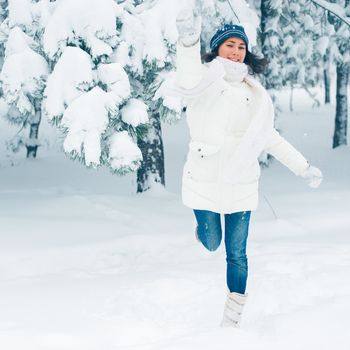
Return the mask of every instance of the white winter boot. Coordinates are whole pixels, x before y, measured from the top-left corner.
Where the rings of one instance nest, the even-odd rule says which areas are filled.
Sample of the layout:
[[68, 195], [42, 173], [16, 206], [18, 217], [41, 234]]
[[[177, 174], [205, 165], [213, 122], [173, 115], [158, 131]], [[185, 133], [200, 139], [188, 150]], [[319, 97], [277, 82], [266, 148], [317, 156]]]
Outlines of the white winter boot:
[[225, 305], [223, 318], [221, 323], [221, 327], [233, 327], [238, 328], [240, 323], [242, 311], [247, 298], [248, 294], [242, 294], [234, 292], [229, 292], [228, 290], [227, 295], [227, 299]]

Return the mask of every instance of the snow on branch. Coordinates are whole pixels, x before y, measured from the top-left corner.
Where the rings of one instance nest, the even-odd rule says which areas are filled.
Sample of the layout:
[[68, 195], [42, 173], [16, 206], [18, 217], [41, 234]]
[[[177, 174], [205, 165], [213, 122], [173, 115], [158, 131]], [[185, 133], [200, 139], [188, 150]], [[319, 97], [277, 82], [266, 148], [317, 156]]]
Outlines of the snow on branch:
[[20, 28], [16, 27], [10, 31], [6, 47], [5, 56], [5, 60], [0, 75], [0, 81], [4, 96], [4, 98], [9, 105], [14, 105], [22, 115], [34, 115], [35, 111], [32, 99], [39, 97], [45, 85], [46, 78], [49, 72], [49, 69], [46, 60], [39, 54], [33, 50], [30, 46], [33, 42], [30, 37], [25, 34]]
[[52, 73], [48, 78], [46, 88], [44, 94], [46, 98], [43, 103], [43, 110], [50, 121], [62, 117], [63, 114], [67, 106], [74, 100], [90, 89], [93, 85], [93, 75], [91, 58], [86, 52], [76, 47], [66, 47], [63, 53], [56, 64]]
[[43, 37], [43, 44], [44, 50], [50, 59], [57, 59], [61, 54], [66, 46], [74, 45], [77, 46], [82, 39], [84, 45], [88, 47], [93, 58], [105, 55], [111, 55], [117, 39], [116, 19], [122, 14], [122, 8], [112, 0], [99, 0], [98, 7], [95, 0], [62, 0], [58, 2], [56, 9], [47, 23]]
[[108, 112], [105, 106], [105, 102], [107, 98], [107, 93], [98, 87], [94, 87], [93, 89], [77, 98], [68, 106], [64, 113], [62, 120], [62, 125], [67, 128], [68, 132], [63, 145], [64, 149], [67, 153], [74, 152], [80, 156], [82, 155], [82, 151], [84, 151], [85, 163], [88, 166], [95, 166], [100, 164], [101, 150], [101, 135], [106, 129], [108, 125]]
[[143, 158], [142, 159], [142, 154], [136, 143], [133, 140], [128, 134], [126, 130], [117, 132], [111, 137], [111, 142], [109, 152], [109, 161], [111, 168], [115, 170], [119, 168], [119, 173], [122, 174], [126, 173], [131, 170], [132, 171], [136, 171], [139, 167]]
[[338, 18], [343, 22], [349, 26], [350, 26], [350, 17], [347, 16], [345, 12], [345, 8], [343, 8], [339, 5], [335, 3], [329, 3], [328, 1], [324, 0], [311, 0], [313, 3], [321, 7], [330, 12]]

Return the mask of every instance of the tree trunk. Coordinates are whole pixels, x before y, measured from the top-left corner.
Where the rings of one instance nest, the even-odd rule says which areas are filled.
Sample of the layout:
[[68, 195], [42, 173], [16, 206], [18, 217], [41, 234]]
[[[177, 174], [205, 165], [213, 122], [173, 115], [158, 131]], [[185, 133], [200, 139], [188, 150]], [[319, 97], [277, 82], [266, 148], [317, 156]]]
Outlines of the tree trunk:
[[[271, 17], [270, 0], [261, 0], [260, 7], [261, 16], [260, 21], [260, 36], [259, 36], [261, 43], [261, 49], [264, 57], [268, 57], [271, 59], [269, 50], [268, 45], [268, 36], [269, 38], [268, 30], [269, 28], [268, 23]], [[265, 82], [265, 88], [268, 89], [272, 88], [269, 77], [269, 70], [267, 69], [264, 73], [265, 79], [264, 84]]]
[[261, 32], [260, 30], [261, 36], [260, 34], [261, 41], [261, 45], [263, 54], [265, 54], [264, 49], [265, 51], [267, 38], [268, 37], [267, 32], [267, 24], [269, 17], [269, 0], [261, 0], [260, 9], [261, 13], [260, 26]]
[[290, 112], [293, 112], [293, 97], [294, 87], [295, 86], [291, 85], [290, 95], [289, 106]]
[[347, 123], [348, 113], [347, 92], [348, 78], [349, 74], [345, 66], [338, 62], [336, 71], [337, 73], [337, 83], [336, 102], [336, 106], [335, 127], [333, 139], [333, 149], [341, 145], [347, 145]]
[[325, 100], [325, 104], [329, 104], [330, 102], [330, 81], [329, 68], [325, 68], [324, 71], [324, 84]]
[[142, 165], [137, 172], [137, 193], [141, 193], [146, 191], [152, 187], [152, 183], [156, 182], [165, 186], [164, 154], [160, 117], [156, 111], [152, 111], [150, 114], [149, 127], [147, 134], [144, 138], [138, 140], [138, 145], [141, 150], [143, 157]]
[[36, 158], [37, 152], [38, 146], [39, 148], [38, 137], [39, 127], [41, 120], [41, 108], [40, 101], [37, 99], [34, 100], [35, 115], [30, 121], [30, 130], [29, 139], [26, 145], [27, 153], [26, 157], [29, 158]]

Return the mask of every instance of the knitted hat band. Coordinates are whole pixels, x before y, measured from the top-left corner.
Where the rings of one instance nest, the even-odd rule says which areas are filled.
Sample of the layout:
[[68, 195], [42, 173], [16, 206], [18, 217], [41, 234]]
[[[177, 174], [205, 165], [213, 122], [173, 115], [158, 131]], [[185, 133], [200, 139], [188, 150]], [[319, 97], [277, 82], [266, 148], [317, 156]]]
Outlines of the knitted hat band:
[[249, 41], [247, 36], [242, 26], [229, 24], [225, 24], [223, 27], [218, 30], [217, 31], [212, 38], [210, 42], [210, 48], [212, 52], [216, 50], [225, 40], [231, 37], [236, 37], [240, 38], [244, 41], [247, 48], [248, 50]]

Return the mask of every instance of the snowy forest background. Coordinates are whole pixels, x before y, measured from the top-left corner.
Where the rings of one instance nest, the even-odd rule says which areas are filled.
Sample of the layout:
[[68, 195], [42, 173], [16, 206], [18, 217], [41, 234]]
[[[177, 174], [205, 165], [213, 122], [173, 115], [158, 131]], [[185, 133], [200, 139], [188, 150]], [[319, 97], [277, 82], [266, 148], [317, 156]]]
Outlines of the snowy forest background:
[[[239, 349], [309, 349], [350, 348], [348, 331], [350, 306], [350, 249], [348, 213], [350, 209], [350, 153], [347, 145], [348, 89], [350, 66], [350, 0], [192, 0], [0, 0], [0, 281], [0, 347], [6, 349], [143, 349], [225, 349], [235, 343]], [[276, 125], [283, 135], [324, 172], [324, 182], [318, 190], [312, 191], [273, 160], [261, 157], [264, 166], [260, 209], [254, 215], [251, 227], [249, 292], [250, 298], [241, 330], [233, 332], [217, 329], [224, 298], [224, 250], [209, 254], [196, 244], [193, 235], [191, 212], [181, 205], [180, 194], [181, 171], [186, 155], [188, 135], [185, 123], [185, 107], [181, 100], [163, 94], [160, 88], [164, 80], [172, 76], [175, 68], [176, 16], [179, 11], [198, 2], [202, 15], [202, 51], [206, 53], [212, 32], [223, 22], [242, 23], [246, 28], [255, 53], [266, 56], [270, 61], [267, 71], [259, 78], [273, 97], [277, 114]]]
[[[17, 126], [19, 131], [3, 140], [9, 151], [23, 153], [24, 148], [28, 158], [36, 158], [38, 150], [43, 143], [38, 135], [43, 117], [59, 129], [64, 153], [72, 159], [78, 159], [88, 167], [106, 166], [113, 172], [121, 175], [137, 171], [137, 192], [143, 192], [150, 188], [153, 181], [165, 185], [164, 158], [161, 122], [175, 122], [182, 117], [183, 107], [181, 100], [156, 92], [162, 82], [175, 68], [174, 56], [177, 37], [175, 22], [178, 11], [192, 3], [184, 1], [171, 2], [163, 0], [137, 1], [102, 0], [97, 4], [93, 0], [49, 1], [10, 0], [1, 2], [0, 52], [1, 116]], [[216, 27], [224, 22], [240, 22], [245, 25], [253, 43], [255, 52], [268, 58], [271, 62], [262, 80], [273, 96], [274, 90], [304, 88], [317, 105], [330, 103], [333, 94], [336, 106], [333, 148], [347, 144], [347, 88], [350, 63], [349, 46], [349, 1], [258, 1], [250, 1], [204, 0], [199, 2], [204, 19], [202, 38], [203, 53], [208, 49], [208, 42]], [[324, 101], [315, 98], [310, 88], [321, 85], [324, 90]], [[330, 91], [331, 79], [336, 79], [336, 90]]]

